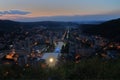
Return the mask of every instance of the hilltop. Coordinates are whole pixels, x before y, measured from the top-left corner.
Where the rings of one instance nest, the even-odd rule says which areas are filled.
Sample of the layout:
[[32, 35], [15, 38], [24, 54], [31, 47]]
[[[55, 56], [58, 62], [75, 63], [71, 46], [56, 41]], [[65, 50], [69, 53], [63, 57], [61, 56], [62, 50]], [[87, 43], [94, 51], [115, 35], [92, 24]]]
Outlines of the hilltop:
[[98, 25], [83, 25], [82, 28], [83, 26], [82, 30], [83, 28], [83, 33], [95, 35], [99, 35], [103, 37], [110, 38], [108, 39], [113, 39], [119, 41], [120, 41], [120, 34], [119, 36], [120, 32], [120, 18], [118, 19], [112, 20], [104, 22]]
[[0, 31], [11, 31], [21, 28], [21, 27], [25, 29], [28, 28], [39, 27], [43, 26], [49, 28], [55, 28], [55, 27], [59, 28], [63, 28], [69, 26], [77, 26], [78, 24], [77, 23], [69, 22], [60, 22], [52, 21], [48, 21], [34, 22], [19, 22], [7, 20], [0, 20]]

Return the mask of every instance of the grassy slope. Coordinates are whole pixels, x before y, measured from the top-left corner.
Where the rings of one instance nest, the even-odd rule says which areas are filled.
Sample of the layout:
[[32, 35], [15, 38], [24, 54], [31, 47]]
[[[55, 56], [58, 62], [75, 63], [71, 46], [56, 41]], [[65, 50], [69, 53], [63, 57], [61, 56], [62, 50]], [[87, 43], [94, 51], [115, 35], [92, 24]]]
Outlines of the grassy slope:
[[[47, 68], [43, 69], [39, 66], [38, 66], [34, 68], [28, 67], [30, 68], [24, 68], [24, 69], [18, 66], [11, 66], [13, 67], [9, 66], [3, 67], [2, 65], [0, 68], [0, 75], [1, 79], [6, 79], [8, 80], [13, 79], [17, 80], [16, 79], [24, 80], [23, 79], [27, 80], [27, 79], [31, 80], [35, 79], [33, 80], [49, 80], [47, 79], [58, 80], [88, 80], [90, 79], [95, 80], [117, 80], [115, 79], [119, 80], [120, 78], [119, 73], [120, 75], [120, 62], [119, 64], [120, 60], [120, 59], [114, 61], [112, 60], [108, 61], [104, 61], [104, 62], [100, 59], [97, 57], [95, 57], [90, 59], [84, 60], [83, 60], [79, 63], [78, 64], [74, 63], [69, 63], [63, 64], [54, 68]], [[9, 71], [9, 74], [5, 75], [5, 71], [6, 72]]]

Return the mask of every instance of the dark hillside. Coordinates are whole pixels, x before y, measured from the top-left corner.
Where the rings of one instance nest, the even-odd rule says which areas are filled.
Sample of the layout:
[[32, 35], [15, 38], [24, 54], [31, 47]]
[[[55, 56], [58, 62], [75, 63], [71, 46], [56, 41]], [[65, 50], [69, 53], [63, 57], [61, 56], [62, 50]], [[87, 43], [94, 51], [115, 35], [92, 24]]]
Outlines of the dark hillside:
[[98, 25], [92, 25], [94, 26], [90, 25], [92, 26], [88, 25], [87, 26], [87, 27], [83, 29], [83, 32], [89, 34], [96, 35], [100, 35], [104, 37], [105, 37], [119, 41], [120, 41], [120, 19], [118, 19], [114, 20], [108, 21]]

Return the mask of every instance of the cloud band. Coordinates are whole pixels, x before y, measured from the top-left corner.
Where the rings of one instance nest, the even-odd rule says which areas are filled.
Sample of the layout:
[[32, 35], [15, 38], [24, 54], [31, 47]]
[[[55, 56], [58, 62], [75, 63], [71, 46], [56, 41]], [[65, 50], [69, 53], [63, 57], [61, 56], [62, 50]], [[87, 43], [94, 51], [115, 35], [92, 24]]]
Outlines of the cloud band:
[[7, 11], [0, 11], [0, 15], [24, 15], [31, 14], [31, 12], [19, 10], [9, 10]]

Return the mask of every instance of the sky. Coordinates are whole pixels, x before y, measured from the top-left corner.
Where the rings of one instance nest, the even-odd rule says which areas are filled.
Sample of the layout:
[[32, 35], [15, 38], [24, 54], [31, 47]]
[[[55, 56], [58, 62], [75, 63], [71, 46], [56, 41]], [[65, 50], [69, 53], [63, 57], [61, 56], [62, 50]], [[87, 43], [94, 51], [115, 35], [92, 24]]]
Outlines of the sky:
[[7, 19], [19, 21], [40, 21], [52, 20], [63, 21], [61, 20], [70, 21], [74, 21], [91, 20], [106, 20], [110, 19], [119, 18], [120, 16], [120, 0], [0, 0], [0, 19]]

